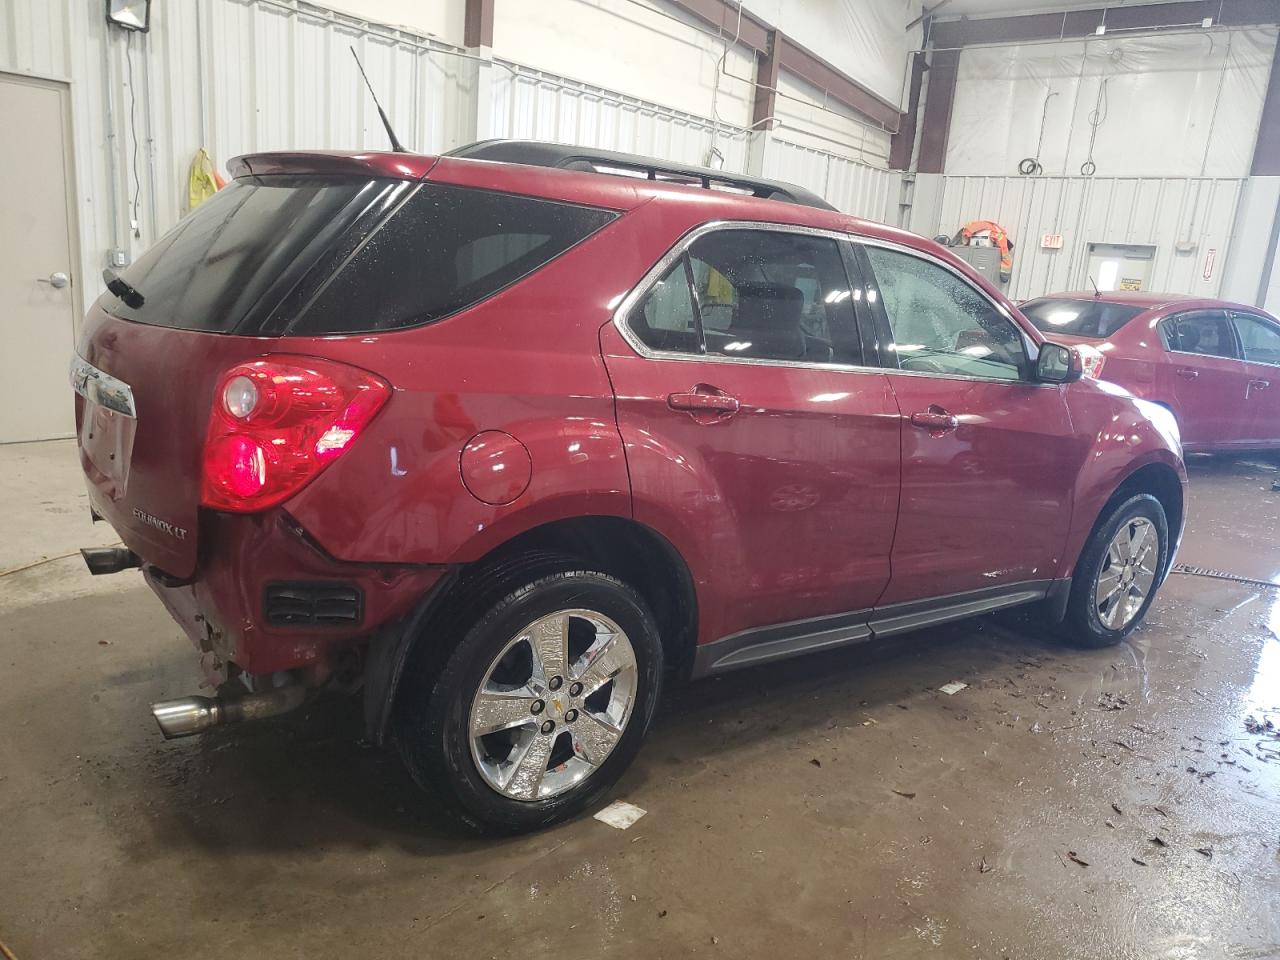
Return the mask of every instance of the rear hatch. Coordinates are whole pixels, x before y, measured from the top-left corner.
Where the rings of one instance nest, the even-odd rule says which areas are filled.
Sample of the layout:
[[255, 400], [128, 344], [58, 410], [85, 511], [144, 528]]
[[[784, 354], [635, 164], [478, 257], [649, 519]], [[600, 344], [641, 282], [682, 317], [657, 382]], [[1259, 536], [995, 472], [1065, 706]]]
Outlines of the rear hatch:
[[300, 308], [298, 297], [319, 284], [318, 272], [333, 273], [325, 264], [354, 244], [413, 188], [411, 183], [368, 176], [286, 175], [239, 178], [192, 213], [116, 279], [89, 312], [72, 367], [80, 452], [94, 511], [112, 524], [126, 545], [146, 561], [179, 578], [195, 571], [202, 454], [215, 380], [233, 364], [284, 348], [280, 336], [288, 325], [282, 310]]
[[[405, 328], [450, 316], [518, 281], [613, 220], [617, 212], [476, 189], [380, 176], [355, 162], [347, 174], [335, 173], [333, 157], [300, 162], [324, 173], [292, 172], [286, 155], [267, 155], [239, 164], [243, 175], [196, 210], [117, 278], [90, 311], [72, 366], [81, 457], [94, 510], [110, 522], [133, 552], [175, 577], [189, 577], [196, 569], [204, 446], [217, 380], [238, 363], [274, 354], [325, 356], [339, 337]], [[431, 169], [427, 158], [416, 157], [415, 175]], [[271, 173], [250, 176], [249, 167]]]

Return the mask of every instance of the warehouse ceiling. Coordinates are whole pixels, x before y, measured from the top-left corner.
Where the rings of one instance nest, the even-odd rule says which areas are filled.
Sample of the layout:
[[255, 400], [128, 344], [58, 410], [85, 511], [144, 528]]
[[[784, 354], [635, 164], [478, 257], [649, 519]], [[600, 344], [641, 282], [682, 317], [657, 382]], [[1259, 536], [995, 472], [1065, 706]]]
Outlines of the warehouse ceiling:
[[[1089, 2], [1071, 2], [1067, 0], [949, 0], [936, 14], [940, 20], [962, 16], [981, 16], [1032, 13], [1061, 12], [1066, 10], [1129, 7], [1158, 2], [1163, 0], [1132, 0], [1122, 3], [1099, 1]], [[929, 2], [927, 6], [933, 6], [933, 2]]]

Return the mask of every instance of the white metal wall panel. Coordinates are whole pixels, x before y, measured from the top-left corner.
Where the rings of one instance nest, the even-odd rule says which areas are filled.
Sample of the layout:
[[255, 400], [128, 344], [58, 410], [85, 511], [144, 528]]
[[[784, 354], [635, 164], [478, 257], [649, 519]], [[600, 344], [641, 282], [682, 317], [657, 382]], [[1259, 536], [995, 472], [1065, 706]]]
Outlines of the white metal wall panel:
[[[403, 29], [371, 23], [305, 0], [170, 0], [152, 4], [152, 31], [144, 36], [107, 28], [102, 0], [0, 0], [0, 69], [67, 80], [71, 86], [81, 260], [74, 272], [82, 308], [97, 296], [110, 250], [135, 258], [187, 211], [188, 168], [198, 147], [206, 147], [220, 170], [237, 154], [261, 150], [386, 148], [385, 134], [347, 48], [354, 45], [403, 143], [420, 152], [444, 151], [478, 135], [546, 139], [663, 157], [740, 172], [747, 170], [749, 133], [746, 129], [500, 59], [483, 68], [464, 51]], [[898, 176], [852, 161], [858, 150], [833, 147], [830, 151], [771, 138], [765, 160], [767, 175], [809, 186], [849, 213], [888, 219]], [[822, 134], [829, 118], [794, 117], [789, 128], [797, 136]], [[473, 99], [488, 76], [488, 110], [477, 111]]]
[[[491, 90], [492, 136], [544, 140], [655, 156], [686, 163], [714, 166], [739, 173], [746, 169], [748, 131], [736, 126], [721, 124], [629, 96], [503, 61], [495, 61]], [[713, 141], [719, 157], [710, 156]]]
[[798, 145], [771, 137], [765, 154], [764, 173], [769, 178], [798, 184], [818, 193], [843, 212], [870, 220], [889, 222], [896, 220], [893, 209], [901, 180], [899, 173], [861, 163], [823, 150]]
[[[953, 234], [967, 221], [990, 219], [1004, 225], [1015, 245], [1013, 274], [1007, 294], [1014, 299], [1025, 299], [1053, 291], [1087, 288], [1088, 243], [1141, 244], [1156, 248], [1150, 289], [1166, 292], [1217, 296], [1230, 246], [1233, 224], [1244, 180], [1224, 178], [1175, 178], [945, 177], [935, 211], [914, 210], [911, 228], [924, 235]], [[1049, 233], [1063, 235], [1062, 249], [1041, 249], [1041, 236]], [[1205, 269], [1209, 251], [1215, 251], [1213, 268], [1206, 280]], [[1193, 249], [1181, 253], [1176, 246], [1191, 245]]]

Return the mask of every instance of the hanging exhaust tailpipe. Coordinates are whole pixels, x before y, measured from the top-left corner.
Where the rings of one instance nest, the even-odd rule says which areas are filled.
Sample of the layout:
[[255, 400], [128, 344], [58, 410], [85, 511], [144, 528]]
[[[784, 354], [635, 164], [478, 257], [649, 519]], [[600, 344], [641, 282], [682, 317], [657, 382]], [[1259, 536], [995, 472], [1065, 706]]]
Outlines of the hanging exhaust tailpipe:
[[216, 726], [261, 719], [286, 713], [300, 707], [306, 698], [306, 689], [300, 684], [290, 684], [285, 686], [237, 697], [203, 697], [195, 696], [157, 702], [150, 708], [165, 739], [172, 739], [194, 735]]

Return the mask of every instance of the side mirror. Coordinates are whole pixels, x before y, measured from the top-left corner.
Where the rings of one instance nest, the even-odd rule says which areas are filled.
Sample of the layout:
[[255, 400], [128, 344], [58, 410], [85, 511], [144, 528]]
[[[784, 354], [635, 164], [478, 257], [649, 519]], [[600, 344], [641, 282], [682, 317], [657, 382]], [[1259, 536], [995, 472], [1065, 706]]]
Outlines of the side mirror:
[[1079, 352], [1065, 345], [1051, 342], [1046, 342], [1041, 345], [1036, 364], [1036, 381], [1048, 383], [1069, 383], [1080, 379], [1083, 375], [1083, 364]]

